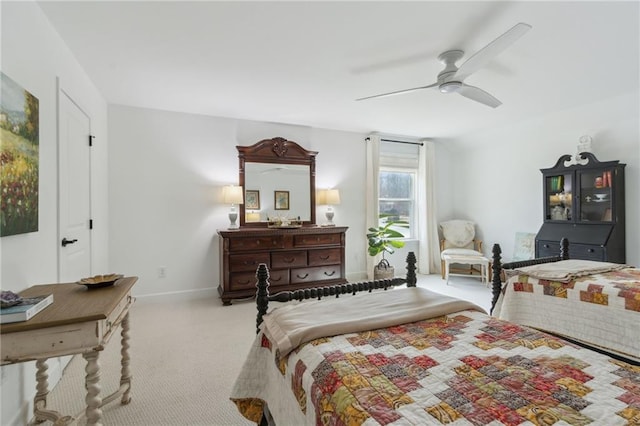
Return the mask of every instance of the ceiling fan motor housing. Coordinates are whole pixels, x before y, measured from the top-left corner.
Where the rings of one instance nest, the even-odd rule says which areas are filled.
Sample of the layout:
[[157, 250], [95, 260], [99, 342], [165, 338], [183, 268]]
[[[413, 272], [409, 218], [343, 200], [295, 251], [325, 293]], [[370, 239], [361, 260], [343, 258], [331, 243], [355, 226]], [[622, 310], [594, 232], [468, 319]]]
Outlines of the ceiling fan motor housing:
[[451, 82], [446, 82], [440, 85], [439, 89], [441, 93], [454, 93], [459, 91], [462, 86], [462, 83], [458, 81], [449, 81]]

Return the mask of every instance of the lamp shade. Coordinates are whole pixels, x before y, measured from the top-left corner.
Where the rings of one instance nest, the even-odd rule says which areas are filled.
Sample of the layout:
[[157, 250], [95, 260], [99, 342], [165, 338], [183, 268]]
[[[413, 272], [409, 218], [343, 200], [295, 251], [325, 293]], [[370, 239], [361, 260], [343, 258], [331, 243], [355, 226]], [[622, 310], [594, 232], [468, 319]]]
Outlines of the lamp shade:
[[337, 189], [330, 189], [326, 190], [326, 203], [324, 204], [331, 205], [335, 205], [340, 204], [340, 197], [339, 190]]
[[232, 185], [228, 185], [223, 188], [223, 200], [224, 204], [232, 204], [230, 205], [239, 204], [243, 204], [243, 188], [240, 186]]
[[316, 198], [316, 204], [319, 205], [326, 205], [326, 198], [327, 190], [325, 189], [321, 189], [317, 191]]

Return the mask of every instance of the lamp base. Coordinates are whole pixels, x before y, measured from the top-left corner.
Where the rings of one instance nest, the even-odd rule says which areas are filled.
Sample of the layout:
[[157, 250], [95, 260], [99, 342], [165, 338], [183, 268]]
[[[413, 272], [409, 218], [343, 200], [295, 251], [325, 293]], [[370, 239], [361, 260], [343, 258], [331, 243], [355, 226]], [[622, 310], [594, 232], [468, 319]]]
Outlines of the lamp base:
[[231, 211], [228, 216], [230, 221], [230, 225], [229, 225], [228, 229], [239, 229], [239, 225], [236, 222], [238, 217], [238, 213], [235, 211]]
[[332, 209], [328, 209], [325, 214], [327, 221], [323, 226], [335, 226], [335, 224], [333, 222], [334, 215], [334, 211]]

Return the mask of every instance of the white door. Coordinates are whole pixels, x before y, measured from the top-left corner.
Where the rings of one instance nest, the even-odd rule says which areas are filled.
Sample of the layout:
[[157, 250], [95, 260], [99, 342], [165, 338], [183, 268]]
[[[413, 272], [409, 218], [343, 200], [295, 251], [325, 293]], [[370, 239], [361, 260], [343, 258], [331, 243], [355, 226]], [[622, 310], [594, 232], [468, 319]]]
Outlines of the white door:
[[74, 282], [82, 278], [91, 276], [91, 212], [90, 203], [91, 197], [90, 190], [91, 186], [90, 173], [90, 119], [63, 90], [59, 90], [59, 138], [58, 142], [59, 204], [59, 238], [58, 242], [59, 264], [59, 282]]

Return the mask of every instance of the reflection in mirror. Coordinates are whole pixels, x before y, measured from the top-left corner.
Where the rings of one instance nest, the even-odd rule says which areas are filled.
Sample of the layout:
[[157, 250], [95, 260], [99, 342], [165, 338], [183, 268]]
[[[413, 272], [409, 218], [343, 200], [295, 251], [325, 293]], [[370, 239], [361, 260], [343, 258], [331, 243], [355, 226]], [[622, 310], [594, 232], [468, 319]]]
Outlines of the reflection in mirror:
[[296, 143], [279, 137], [262, 140], [251, 146], [237, 146], [239, 161], [239, 183], [244, 188], [245, 202], [240, 208], [240, 226], [264, 227], [268, 226], [288, 226], [295, 222], [296, 226], [305, 225], [315, 225], [316, 215], [315, 170], [315, 159], [317, 152], [307, 150]]
[[[261, 163], [245, 163], [245, 170], [245, 211], [245, 222], [265, 222], [275, 217], [298, 218], [303, 221], [310, 221], [311, 217], [310, 204], [310, 171], [308, 165]], [[289, 191], [288, 209], [275, 204], [275, 191]], [[252, 191], [256, 191], [258, 196], [253, 195]], [[259, 203], [251, 202], [257, 198]]]

